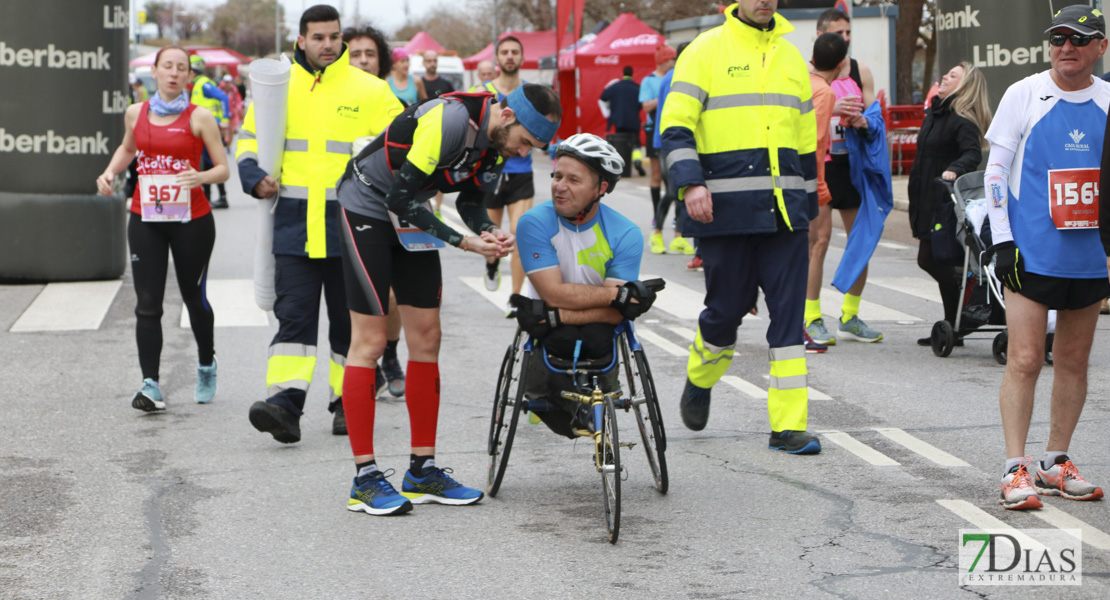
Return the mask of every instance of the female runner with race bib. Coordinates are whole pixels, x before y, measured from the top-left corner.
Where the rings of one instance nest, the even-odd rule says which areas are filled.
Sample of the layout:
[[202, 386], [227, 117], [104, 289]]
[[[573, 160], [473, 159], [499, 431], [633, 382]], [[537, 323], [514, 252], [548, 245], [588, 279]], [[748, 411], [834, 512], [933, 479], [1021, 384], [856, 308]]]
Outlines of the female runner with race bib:
[[[136, 295], [137, 340], [143, 384], [132, 400], [132, 407], [148, 412], [166, 409], [159, 386], [159, 366], [162, 343], [161, 316], [169, 253], [172, 252], [178, 282], [198, 348], [199, 361], [195, 398], [197, 403], [210, 403], [217, 389], [213, 326], [214, 315], [205, 295], [208, 264], [215, 239], [215, 227], [209, 204], [200, 186], [225, 182], [229, 176], [226, 155], [215, 118], [207, 109], [190, 104], [185, 87], [191, 76], [188, 52], [176, 46], [167, 46], [157, 53], [153, 72], [158, 92], [148, 101], [130, 106], [125, 113], [125, 136], [104, 173], [96, 179], [100, 194], [112, 195], [111, 183], [136, 158], [138, 179], [131, 205], [128, 232], [132, 273]], [[215, 167], [199, 173], [202, 149], [207, 148]]]

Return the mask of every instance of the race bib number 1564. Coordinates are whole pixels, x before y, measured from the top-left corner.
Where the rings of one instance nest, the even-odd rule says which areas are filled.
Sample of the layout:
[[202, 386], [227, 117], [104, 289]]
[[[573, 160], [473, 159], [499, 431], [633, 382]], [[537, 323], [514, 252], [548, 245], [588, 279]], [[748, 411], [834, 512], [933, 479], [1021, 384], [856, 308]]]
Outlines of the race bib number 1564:
[[1099, 186], [1100, 168], [1078, 168], [1076, 169], [1060, 169], [1048, 171], [1049, 196], [1049, 210], [1056, 228], [1061, 230], [1097, 228], [1099, 215]]

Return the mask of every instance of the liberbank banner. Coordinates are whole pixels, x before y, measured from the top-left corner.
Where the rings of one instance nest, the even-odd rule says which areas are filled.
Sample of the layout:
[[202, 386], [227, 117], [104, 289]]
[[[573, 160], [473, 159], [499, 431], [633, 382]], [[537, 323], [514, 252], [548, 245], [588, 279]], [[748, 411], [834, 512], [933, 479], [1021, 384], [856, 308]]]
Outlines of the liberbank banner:
[[[992, 109], [996, 107], [1006, 89], [1013, 83], [1030, 75], [1050, 68], [1050, 46], [1044, 32], [1050, 25], [1054, 12], [1066, 6], [1077, 4], [1089, 5], [1101, 8], [1101, 0], [1086, 1], [1066, 0], [938, 0], [936, 20], [937, 38], [937, 73], [943, 73], [960, 62], [967, 61], [980, 68], [986, 77]], [[1096, 68], [1096, 76], [1102, 73], [1101, 68]]]
[[45, 282], [119, 278], [126, 268], [126, 206], [121, 196], [98, 196], [94, 179], [105, 169], [123, 136], [123, 115], [129, 103], [127, 76], [129, 18], [126, 0], [0, 0], [0, 259], [0, 282]]
[[0, 138], [0, 164], [5, 177], [0, 178], [0, 191], [20, 193], [95, 193], [95, 178], [103, 171], [123, 136], [123, 114], [130, 102], [127, 83], [128, 37], [128, 16], [126, 0], [3, 0], [3, 15], [0, 19]]

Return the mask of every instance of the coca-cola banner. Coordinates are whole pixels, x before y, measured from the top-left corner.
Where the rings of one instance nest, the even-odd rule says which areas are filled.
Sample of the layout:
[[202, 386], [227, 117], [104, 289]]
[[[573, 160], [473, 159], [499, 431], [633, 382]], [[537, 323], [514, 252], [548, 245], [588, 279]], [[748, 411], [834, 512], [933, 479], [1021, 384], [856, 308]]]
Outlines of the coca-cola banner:
[[[1101, 0], [1086, 1], [1068, 0], [937, 0], [936, 28], [937, 32], [937, 68], [934, 72], [942, 74], [960, 62], [967, 61], [981, 69], [986, 78], [992, 108], [996, 108], [1005, 90], [1016, 81], [1051, 67], [1050, 48], [1045, 31], [1051, 24], [1053, 13], [1068, 5], [1083, 4], [1101, 8]], [[1095, 75], [1102, 75], [1101, 63], [1096, 66]]]
[[63, 194], [95, 192], [95, 177], [105, 169], [123, 134], [123, 114], [130, 102], [127, 79], [129, 13], [126, 0], [4, 0], [4, 15], [0, 20], [0, 127], [0, 192]]

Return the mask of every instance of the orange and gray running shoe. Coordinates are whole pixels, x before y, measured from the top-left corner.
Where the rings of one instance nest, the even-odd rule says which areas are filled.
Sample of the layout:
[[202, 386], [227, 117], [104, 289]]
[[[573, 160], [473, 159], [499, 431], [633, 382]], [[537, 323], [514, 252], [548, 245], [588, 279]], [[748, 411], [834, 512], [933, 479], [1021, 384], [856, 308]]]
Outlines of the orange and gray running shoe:
[[1065, 454], [1056, 459], [1056, 464], [1047, 470], [1043, 469], [1040, 460], [1037, 464], [1034, 486], [1037, 493], [1046, 495], [1059, 496], [1073, 500], [1095, 500], [1103, 498], [1103, 490], [1087, 481], [1080, 476], [1076, 467]]
[[1032, 483], [1032, 479], [1026, 468], [1033, 458], [1026, 456], [1022, 461], [1002, 478], [1001, 485], [1001, 492], [999, 502], [1005, 509], [1016, 510], [1035, 508], [1040, 508], [1042, 504]]

